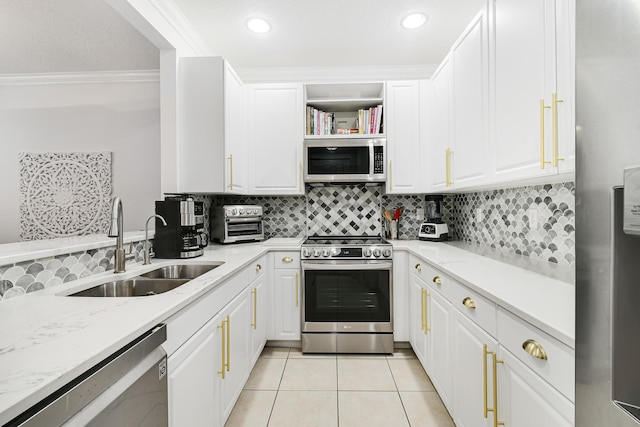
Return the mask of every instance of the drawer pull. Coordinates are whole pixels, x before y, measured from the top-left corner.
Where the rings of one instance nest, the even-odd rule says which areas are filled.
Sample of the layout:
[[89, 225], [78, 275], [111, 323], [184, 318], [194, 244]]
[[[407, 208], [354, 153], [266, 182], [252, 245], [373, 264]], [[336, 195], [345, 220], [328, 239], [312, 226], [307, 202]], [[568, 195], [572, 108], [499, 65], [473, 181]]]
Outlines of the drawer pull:
[[422, 268], [421, 264], [416, 264], [415, 269], [419, 271], [423, 270], [422, 269]]
[[439, 276], [435, 276], [432, 281], [434, 281], [432, 282], [439, 285], [442, 284], [442, 281], [440, 277]]
[[289, 263], [293, 262], [293, 258], [289, 257], [283, 257], [282, 260], [284, 263]]
[[522, 344], [522, 348], [530, 355], [536, 358], [543, 360], [548, 360], [547, 354], [541, 345], [534, 340], [528, 339]]
[[475, 309], [476, 307], [475, 302], [469, 297], [467, 297], [463, 299], [462, 304], [466, 307], [471, 309]]
[[258, 272], [259, 271], [262, 269], [262, 266], [259, 264], [257, 264], [255, 268]]

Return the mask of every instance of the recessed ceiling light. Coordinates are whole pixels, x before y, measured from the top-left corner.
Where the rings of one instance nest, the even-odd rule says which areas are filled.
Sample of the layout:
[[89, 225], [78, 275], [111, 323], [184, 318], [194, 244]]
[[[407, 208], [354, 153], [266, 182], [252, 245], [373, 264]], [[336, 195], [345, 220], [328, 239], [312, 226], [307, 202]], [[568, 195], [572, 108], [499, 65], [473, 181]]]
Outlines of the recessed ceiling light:
[[408, 29], [415, 29], [421, 27], [426, 21], [426, 16], [421, 13], [412, 13], [403, 19], [401, 24], [403, 28]]
[[271, 28], [270, 24], [265, 20], [261, 18], [252, 18], [248, 20], [246, 24], [248, 28], [254, 32], [259, 33], [264, 33], [268, 32]]

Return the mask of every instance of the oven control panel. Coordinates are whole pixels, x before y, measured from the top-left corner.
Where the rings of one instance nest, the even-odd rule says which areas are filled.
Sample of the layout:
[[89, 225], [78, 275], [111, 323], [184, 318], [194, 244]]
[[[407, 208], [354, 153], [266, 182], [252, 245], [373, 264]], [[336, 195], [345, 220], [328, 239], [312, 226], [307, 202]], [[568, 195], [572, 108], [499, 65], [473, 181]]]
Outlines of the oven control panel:
[[364, 247], [303, 247], [301, 251], [302, 259], [391, 259], [392, 255], [392, 246], [366, 246]]

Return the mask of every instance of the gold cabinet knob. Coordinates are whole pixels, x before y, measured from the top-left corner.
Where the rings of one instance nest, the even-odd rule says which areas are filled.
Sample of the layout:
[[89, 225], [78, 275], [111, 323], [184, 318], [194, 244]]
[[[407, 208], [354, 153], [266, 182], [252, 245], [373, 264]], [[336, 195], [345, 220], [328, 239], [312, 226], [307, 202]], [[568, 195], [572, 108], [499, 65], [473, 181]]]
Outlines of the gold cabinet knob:
[[440, 277], [439, 276], [435, 276], [432, 281], [434, 282], [432, 283], [438, 284], [442, 284], [442, 281]]
[[257, 264], [255, 268], [257, 271], [261, 270], [262, 268], [263, 267], [259, 264]]
[[466, 307], [471, 309], [475, 309], [476, 307], [475, 303], [472, 298], [468, 297], [467, 297], [463, 299], [462, 304]]
[[543, 360], [548, 360], [547, 354], [541, 345], [534, 340], [529, 339], [522, 343], [522, 347], [527, 353], [533, 357]]
[[422, 268], [421, 264], [416, 264], [415, 269], [419, 271], [423, 270], [422, 269]]
[[286, 263], [290, 263], [293, 262], [293, 258], [289, 257], [284, 257], [283, 256], [282, 261]]

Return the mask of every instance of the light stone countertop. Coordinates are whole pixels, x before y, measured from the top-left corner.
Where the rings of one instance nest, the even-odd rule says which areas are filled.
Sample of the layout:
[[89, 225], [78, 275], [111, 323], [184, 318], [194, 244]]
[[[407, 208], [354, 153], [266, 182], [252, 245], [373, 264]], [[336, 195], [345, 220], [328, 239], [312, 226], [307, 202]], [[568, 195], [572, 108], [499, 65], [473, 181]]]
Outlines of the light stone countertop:
[[[268, 251], [279, 250], [299, 250], [303, 238], [231, 245], [210, 245], [203, 256], [185, 262], [200, 263], [210, 261], [224, 261], [223, 265], [188, 283], [167, 293], [143, 298], [75, 298], [63, 296], [111, 279], [131, 277], [177, 261], [154, 259], [149, 267], [138, 264], [127, 265], [127, 272], [119, 274], [108, 272], [2, 302], [0, 306], [0, 323], [3, 327], [0, 337], [0, 424], [4, 424], [128, 343], [209, 292]], [[480, 247], [461, 243], [436, 243], [413, 241], [392, 241], [395, 249], [407, 251], [422, 258], [450, 276], [491, 299], [572, 347], [574, 338], [573, 325], [574, 309], [573, 284], [535, 272], [537, 266], [524, 260], [515, 266], [510, 257], [493, 255]]]
[[427, 242], [412, 240], [391, 240], [395, 250], [406, 250], [419, 257], [444, 273], [537, 327], [570, 347], [575, 349], [575, 274], [574, 269], [520, 255], [507, 253], [494, 249], [464, 242]]

